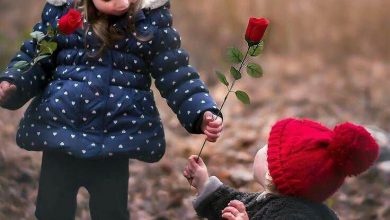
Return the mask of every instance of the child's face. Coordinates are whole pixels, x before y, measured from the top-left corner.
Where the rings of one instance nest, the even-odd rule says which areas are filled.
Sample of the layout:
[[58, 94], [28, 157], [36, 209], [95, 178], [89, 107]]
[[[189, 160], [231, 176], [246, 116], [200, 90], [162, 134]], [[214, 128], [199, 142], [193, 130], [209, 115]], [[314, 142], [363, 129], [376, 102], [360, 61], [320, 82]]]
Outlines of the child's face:
[[254, 178], [258, 183], [264, 187], [265, 187], [266, 183], [266, 174], [268, 171], [267, 154], [268, 146], [266, 145], [258, 151], [254, 159], [253, 168], [253, 172]]
[[100, 11], [100, 12], [108, 15], [112, 15], [119, 16], [124, 14], [128, 11], [131, 4], [134, 3], [138, 2], [140, 0], [92, 0], [94, 4], [98, 11]]

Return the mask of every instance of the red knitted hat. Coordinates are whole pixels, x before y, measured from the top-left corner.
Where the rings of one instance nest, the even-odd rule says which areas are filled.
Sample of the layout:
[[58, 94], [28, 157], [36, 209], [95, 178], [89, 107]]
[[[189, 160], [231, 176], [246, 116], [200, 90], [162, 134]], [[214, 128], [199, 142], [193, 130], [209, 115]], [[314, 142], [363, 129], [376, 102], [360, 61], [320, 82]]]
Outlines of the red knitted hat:
[[378, 158], [379, 146], [370, 134], [362, 126], [358, 126], [351, 123], [346, 123], [336, 126], [333, 131], [314, 121], [303, 119], [296, 119], [288, 118], [278, 122], [273, 126], [269, 136], [267, 158], [269, 171], [274, 184], [279, 192], [285, 195], [300, 197], [317, 202], [322, 202], [334, 193], [342, 184], [346, 176], [357, 175], [367, 169]]

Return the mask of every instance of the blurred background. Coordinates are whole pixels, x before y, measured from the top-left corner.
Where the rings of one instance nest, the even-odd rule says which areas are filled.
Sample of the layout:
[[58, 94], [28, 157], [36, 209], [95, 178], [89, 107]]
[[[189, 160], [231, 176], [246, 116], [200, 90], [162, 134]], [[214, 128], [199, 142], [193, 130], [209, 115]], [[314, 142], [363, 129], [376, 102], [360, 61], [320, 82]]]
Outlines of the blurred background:
[[[325, 1], [305, 0], [286, 1], [282, 0], [212, 0], [172, 0], [172, 10], [175, 28], [181, 33], [183, 47], [190, 52], [190, 63], [197, 68], [213, 96], [220, 105], [227, 89], [216, 81], [215, 70], [227, 73], [230, 67], [226, 60], [226, 49], [232, 45], [245, 50], [244, 34], [249, 16], [266, 17], [272, 22], [266, 35], [264, 54], [251, 60], [261, 64], [265, 73], [263, 78], [254, 80], [246, 76], [238, 83], [236, 89], [246, 90], [252, 99], [252, 105], [244, 106], [233, 97], [229, 98], [224, 110], [225, 128], [223, 135], [216, 144], [207, 144], [202, 156], [207, 164], [211, 175], [216, 175], [225, 183], [244, 191], [261, 191], [260, 187], [252, 180], [252, 160], [258, 148], [266, 143], [271, 124], [284, 117], [305, 117], [317, 120], [330, 127], [344, 121], [351, 121], [367, 126], [381, 145], [381, 157], [372, 168], [357, 178], [351, 178], [326, 202], [343, 219], [390, 219], [390, 65], [390, 12], [390, 0], [329, 0]], [[171, 219], [188, 220], [197, 219], [191, 203], [195, 193], [181, 173], [189, 156], [198, 153], [204, 137], [187, 134], [159, 94], [155, 93], [167, 137], [167, 153], [159, 163], [153, 165], [131, 160], [130, 169], [129, 203], [132, 219], [155, 220]], [[5, 220], [34, 219], [35, 201], [37, 192], [41, 153], [22, 150], [16, 146], [15, 137], [17, 126], [28, 104], [16, 111], [0, 110], [0, 218]], [[0, 0], [0, 66], [2, 70], [19, 48], [23, 40], [27, 39], [33, 25], [39, 20], [45, 0]], [[84, 188], [79, 191], [78, 199], [77, 220], [90, 220], [88, 208], [88, 194]]]

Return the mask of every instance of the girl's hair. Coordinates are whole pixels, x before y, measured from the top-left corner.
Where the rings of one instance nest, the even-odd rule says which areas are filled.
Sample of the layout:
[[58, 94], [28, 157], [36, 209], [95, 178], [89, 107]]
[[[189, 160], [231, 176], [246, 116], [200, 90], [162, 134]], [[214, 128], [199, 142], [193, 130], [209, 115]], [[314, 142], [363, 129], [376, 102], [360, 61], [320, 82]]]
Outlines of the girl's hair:
[[264, 186], [266, 191], [273, 194], [279, 194], [276, 187], [273, 183], [272, 177], [271, 176], [268, 170], [265, 175], [265, 186]]
[[[112, 46], [115, 41], [124, 39], [128, 33], [133, 33], [137, 37], [135, 26], [134, 15], [137, 11], [141, 9], [142, 0], [138, 0], [136, 3], [132, 3], [129, 8], [128, 12], [121, 16], [113, 16], [104, 14], [98, 11], [94, 4], [92, 0], [75, 0], [75, 7], [80, 10], [81, 10], [83, 15], [86, 20], [88, 25], [85, 29], [85, 37], [87, 32], [92, 29], [94, 33], [101, 42], [101, 46], [97, 52], [92, 54], [87, 54], [91, 57], [99, 56], [107, 48]], [[128, 23], [124, 30], [117, 28], [113, 25], [120, 19], [124, 19], [124, 17], [128, 17]], [[86, 40], [83, 41], [86, 43]]]

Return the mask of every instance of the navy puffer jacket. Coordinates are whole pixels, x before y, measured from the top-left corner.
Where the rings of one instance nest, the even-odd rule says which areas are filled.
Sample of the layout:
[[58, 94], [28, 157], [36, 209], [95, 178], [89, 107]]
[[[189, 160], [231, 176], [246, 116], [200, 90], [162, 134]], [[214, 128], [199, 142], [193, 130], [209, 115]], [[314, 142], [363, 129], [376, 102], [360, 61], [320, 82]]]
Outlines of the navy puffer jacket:
[[[146, 7], [136, 14], [136, 28], [139, 34], [152, 37], [148, 42], [142, 42], [129, 33], [125, 39], [119, 41], [99, 57], [92, 59], [85, 55], [87, 51], [98, 51], [100, 44], [93, 32], [88, 32], [84, 38], [84, 30], [78, 30], [73, 35], [57, 35], [58, 48], [56, 54], [36, 65], [30, 70], [24, 73], [11, 67], [18, 61], [23, 60], [30, 61], [36, 54], [34, 41], [26, 41], [0, 77], [0, 81], [8, 81], [17, 85], [17, 90], [2, 107], [13, 110], [21, 107], [35, 96], [20, 122], [16, 139], [17, 144], [24, 149], [35, 151], [46, 150], [61, 151], [80, 158], [100, 158], [112, 156], [125, 156], [148, 162], [155, 162], [161, 159], [165, 151], [165, 142], [163, 128], [151, 89], [151, 75], [155, 80], [155, 85], [177, 116], [181, 124], [191, 133], [200, 133], [199, 123], [205, 111], [218, 112], [215, 102], [210, 96], [207, 88], [200, 79], [196, 69], [189, 65], [189, 57], [186, 51], [180, 48], [180, 36], [172, 26], [172, 17], [170, 11], [170, 2], [166, 1], [153, 1], [163, 5]], [[55, 26], [58, 19], [72, 7], [70, 3], [57, 7], [47, 2], [42, 13], [42, 21], [35, 26], [33, 30], [46, 32], [48, 23]], [[118, 20], [117, 27], [122, 28], [126, 20]]]

